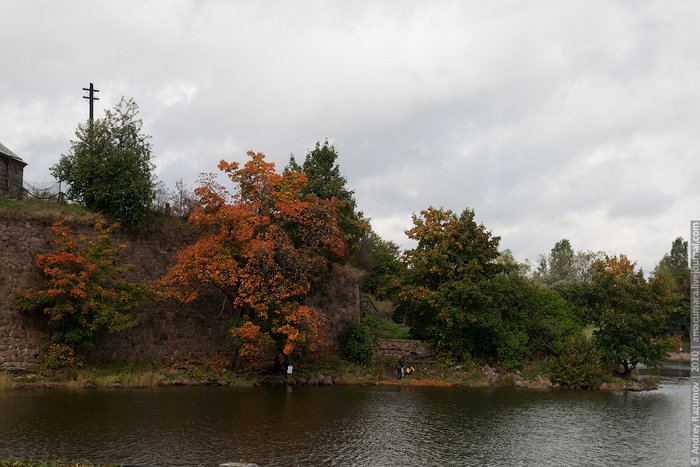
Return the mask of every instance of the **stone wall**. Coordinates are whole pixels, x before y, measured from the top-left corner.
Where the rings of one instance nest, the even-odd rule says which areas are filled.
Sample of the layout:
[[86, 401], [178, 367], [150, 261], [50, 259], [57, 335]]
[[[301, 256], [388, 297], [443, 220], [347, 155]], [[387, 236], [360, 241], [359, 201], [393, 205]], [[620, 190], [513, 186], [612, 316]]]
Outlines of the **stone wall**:
[[[86, 356], [91, 360], [132, 360], [146, 358], [172, 358], [209, 356], [230, 351], [230, 338], [225, 324], [232, 316], [221, 312], [221, 297], [214, 296], [191, 304], [182, 304], [168, 301], [144, 304], [134, 314], [141, 324], [125, 333], [107, 335], [102, 343]], [[41, 318], [18, 313], [13, 308], [16, 290], [42, 284], [34, 264], [37, 254], [51, 251], [50, 222], [25, 221], [10, 219], [5, 216], [0, 217], [0, 365], [23, 366], [42, 364], [48, 347], [51, 331]], [[136, 267], [130, 279], [153, 283], [173, 265], [176, 252], [196, 239], [193, 234], [164, 233], [160, 231], [150, 234], [130, 235], [126, 233], [113, 234], [113, 244], [123, 243], [127, 245], [121, 256], [124, 262], [132, 264]], [[344, 267], [335, 267], [331, 274], [329, 286], [309, 303], [321, 308], [327, 316], [326, 332], [332, 339], [350, 322], [360, 318], [358, 279]], [[94, 234], [90, 226], [71, 227], [70, 233], [77, 237]]]
[[357, 271], [352, 268], [345, 266], [334, 265], [328, 285], [322, 288], [321, 292], [307, 301], [307, 305], [323, 310], [325, 319], [323, 329], [326, 335], [333, 341], [337, 341], [338, 336], [351, 324], [358, 323], [361, 317], [359, 283], [360, 278]]
[[379, 355], [387, 357], [394, 357], [403, 358], [405, 362], [425, 361], [434, 359], [437, 354], [436, 348], [432, 344], [417, 340], [379, 338], [375, 346], [375, 352]]

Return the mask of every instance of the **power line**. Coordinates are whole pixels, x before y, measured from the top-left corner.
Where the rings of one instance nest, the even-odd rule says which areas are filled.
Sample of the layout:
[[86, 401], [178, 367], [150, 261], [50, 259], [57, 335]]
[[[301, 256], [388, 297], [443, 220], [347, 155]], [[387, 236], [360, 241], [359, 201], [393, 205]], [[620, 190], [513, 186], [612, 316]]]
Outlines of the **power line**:
[[118, 40], [112, 48], [109, 54], [105, 55], [101, 63], [95, 71], [94, 76], [101, 76], [106, 71], [105, 68], [108, 63], [113, 63], [119, 54], [120, 48], [136, 29], [138, 22], [137, 20], [141, 15], [148, 4], [148, 2], [144, 1], [136, 12], [131, 18], [129, 22], [120, 35]]
[[168, 0], [162, 0], [155, 10], [151, 9], [148, 13], [139, 14], [139, 27], [137, 31], [130, 31], [131, 38], [127, 38], [121, 51], [115, 55], [110, 67], [106, 69], [106, 79], [118, 78], [141, 51], [145, 47], [147, 40], [153, 33], [154, 27], [151, 26], [159, 15], [160, 11], [166, 4]]

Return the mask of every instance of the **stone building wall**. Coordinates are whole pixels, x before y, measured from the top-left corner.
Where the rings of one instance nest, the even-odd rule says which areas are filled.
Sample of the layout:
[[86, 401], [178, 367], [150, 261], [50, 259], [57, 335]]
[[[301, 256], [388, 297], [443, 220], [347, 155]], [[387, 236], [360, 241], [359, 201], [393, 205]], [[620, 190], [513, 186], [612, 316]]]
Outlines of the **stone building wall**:
[[[134, 314], [141, 324], [125, 333], [107, 335], [102, 343], [87, 354], [88, 359], [97, 361], [112, 360], [132, 360], [146, 358], [173, 358], [211, 356], [223, 352], [230, 352], [230, 337], [225, 324], [232, 316], [221, 312], [221, 297], [214, 296], [189, 304], [182, 304], [169, 301], [143, 304]], [[24, 221], [12, 219], [0, 215], [0, 365], [23, 367], [42, 364], [50, 341], [51, 330], [41, 318], [22, 314], [14, 310], [15, 291], [42, 284], [34, 263], [37, 254], [51, 252], [51, 222]], [[122, 233], [112, 235], [113, 244], [127, 244], [121, 255], [122, 260], [135, 266], [130, 279], [153, 283], [173, 265], [177, 251], [195, 240], [195, 235], [158, 233], [133, 235]], [[334, 267], [327, 292], [311, 300], [311, 304], [320, 307], [327, 316], [326, 331], [331, 338], [335, 338], [348, 322], [360, 319], [358, 279], [342, 267]], [[77, 226], [70, 229], [71, 234], [77, 237], [94, 234], [90, 226]]]
[[9, 166], [8, 181], [9, 179], [9, 194], [20, 199], [21, 199], [23, 194], [23, 175], [24, 165], [17, 161], [11, 160]]
[[0, 154], [0, 196], [7, 195], [7, 186], [9, 163], [9, 159], [4, 156], [5, 155]]
[[20, 162], [8, 157], [4, 154], [0, 154], [0, 196], [8, 196], [17, 197], [22, 195], [23, 181], [23, 176], [24, 164]]

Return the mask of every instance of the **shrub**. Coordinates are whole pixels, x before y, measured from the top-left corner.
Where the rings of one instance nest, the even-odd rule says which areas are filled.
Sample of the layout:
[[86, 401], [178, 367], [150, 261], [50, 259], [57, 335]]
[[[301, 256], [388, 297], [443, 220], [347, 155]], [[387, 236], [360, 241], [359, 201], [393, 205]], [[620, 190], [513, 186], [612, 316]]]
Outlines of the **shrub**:
[[341, 336], [341, 352], [344, 357], [351, 361], [361, 364], [369, 364], [373, 356], [373, 349], [374, 339], [365, 318], [363, 318], [360, 322], [348, 328]]
[[83, 365], [83, 360], [81, 356], [76, 355], [73, 347], [65, 344], [54, 343], [49, 346], [49, 351], [44, 363], [45, 368], [50, 369], [58, 369], [79, 367]]
[[512, 371], [521, 367], [524, 358], [529, 357], [529, 352], [527, 347], [528, 337], [526, 333], [521, 330], [515, 329], [511, 329], [507, 332], [501, 334], [499, 341], [499, 345], [497, 351], [497, 355], [499, 360], [507, 370]]
[[553, 382], [572, 386], [587, 387], [595, 386], [601, 382], [602, 376], [601, 356], [592, 339], [582, 333], [577, 336], [572, 338], [568, 341], [555, 346], [557, 354], [552, 360], [551, 369]]
[[151, 298], [150, 289], [144, 284], [129, 282], [123, 278], [123, 273], [131, 266], [117, 266], [115, 258], [123, 246], [113, 247], [109, 236], [116, 225], [104, 230], [99, 223], [94, 226], [98, 237], [96, 243], [84, 237], [79, 241], [69, 234], [62, 217], [51, 229], [55, 236], [53, 242], [57, 247], [53, 253], [37, 255], [36, 266], [48, 281], [47, 285], [40, 289], [29, 288], [17, 292], [16, 307], [19, 311], [44, 314], [53, 330], [52, 343], [61, 345], [52, 347], [49, 352], [50, 364], [62, 367], [75, 360], [75, 355], [80, 353], [88, 346], [97, 343], [105, 332], [117, 332], [127, 330], [138, 323], [129, 313], [143, 301]]

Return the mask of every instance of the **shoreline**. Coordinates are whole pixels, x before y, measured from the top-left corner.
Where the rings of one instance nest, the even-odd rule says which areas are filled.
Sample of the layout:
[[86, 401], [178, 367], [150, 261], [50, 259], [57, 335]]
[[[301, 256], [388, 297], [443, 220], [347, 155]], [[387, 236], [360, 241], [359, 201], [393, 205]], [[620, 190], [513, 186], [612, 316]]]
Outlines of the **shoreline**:
[[222, 387], [299, 386], [379, 386], [434, 387], [491, 388], [504, 388], [546, 391], [568, 390], [607, 391], [646, 391], [658, 389], [660, 383], [656, 377], [646, 377], [625, 379], [613, 376], [598, 385], [587, 387], [570, 386], [553, 383], [547, 374], [539, 372], [508, 372], [487, 366], [462, 370], [460, 365], [453, 369], [422, 367], [415, 376], [407, 376], [402, 380], [398, 380], [393, 368], [385, 364], [367, 368], [353, 367], [351, 372], [331, 371], [327, 368], [308, 371], [303, 370], [289, 377], [268, 374], [220, 372], [206, 374], [195, 367], [181, 365], [178, 369], [156, 368], [139, 372], [127, 373], [116, 371], [99, 373], [96, 368], [86, 368], [73, 373], [64, 373], [48, 370], [36, 370], [0, 369], [0, 391], [48, 389], [91, 390], [97, 389], [126, 390], [139, 390], [169, 387], [196, 387], [209, 386]]
[[576, 390], [581, 391], [631, 391], [635, 392], [657, 390], [659, 386], [656, 380], [622, 380], [609, 383], [605, 382], [598, 386], [590, 387], [583, 387], [554, 384], [550, 385], [546, 383], [528, 380], [524, 380], [522, 385], [509, 385], [501, 383], [483, 383], [469, 384], [444, 380], [424, 379], [416, 379], [408, 381], [341, 381], [329, 383], [310, 384], [287, 381], [272, 382], [266, 381], [254, 381], [250, 384], [241, 384], [212, 381], [203, 382], [197, 381], [179, 381], [172, 383], [158, 384], [154, 386], [138, 385], [126, 385], [116, 384], [108, 386], [99, 385], [95, 383], [86, 383], [81, 386], [76, 386], [72, 381], [59, 381], [13, 382], [11, 386], [0, 390], [13, 391], [40, 389], [48, 390], [55, 389], [82, 390], [143, 390], [173, 387], [232, 387], [236, 388], [257, 387], [293, 386], [304, 386], [308, 387], [319, 386], [350, 386], [359, 387], [382, 386], [409, 387], [453, 387], [479, 389], [494, 388], [504, 388], [518, 390], [556, 391]]

